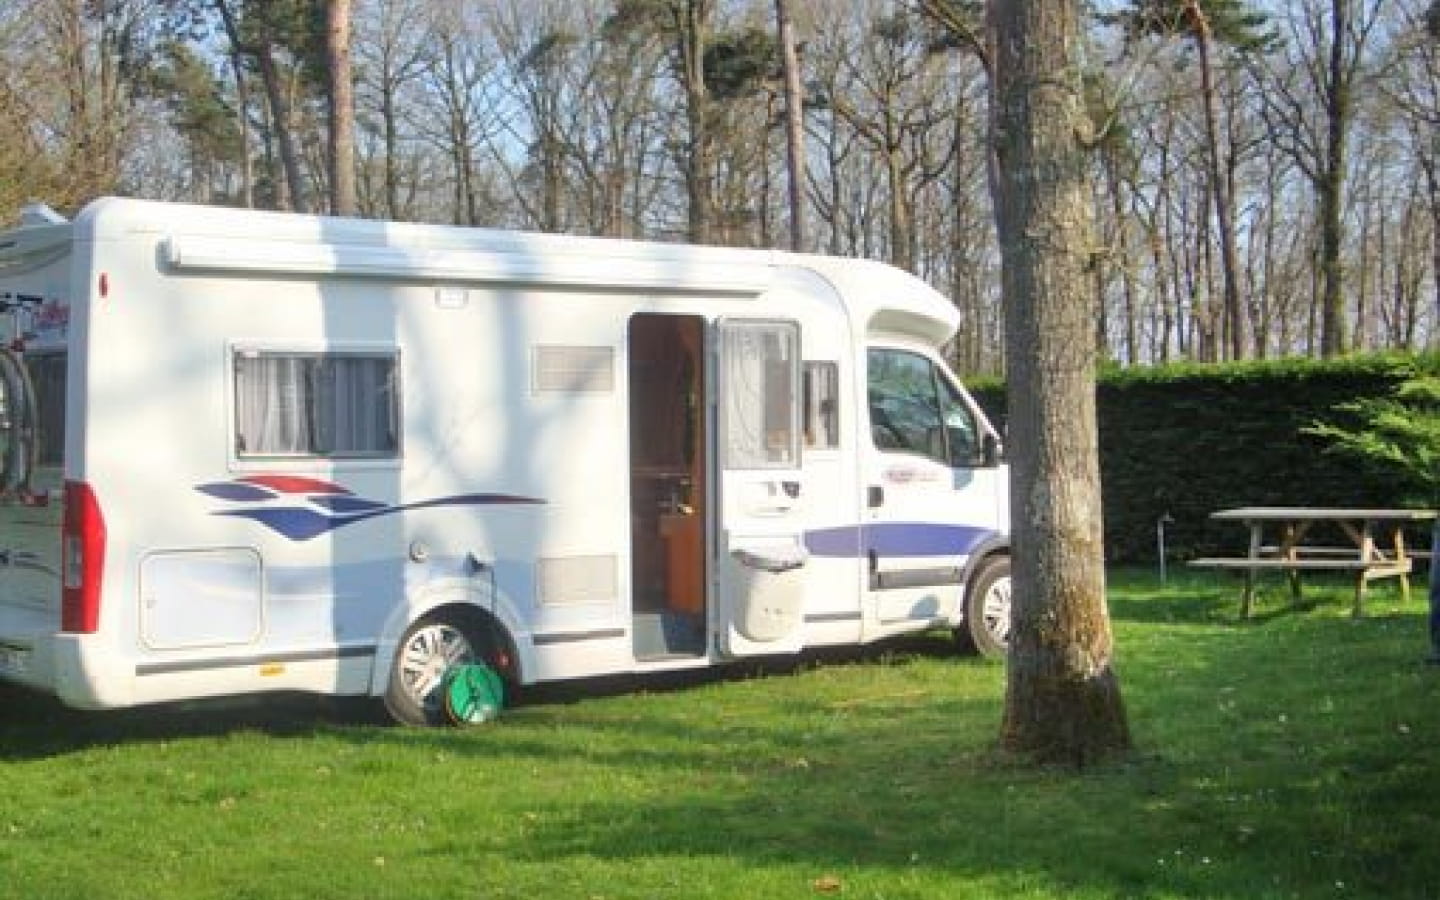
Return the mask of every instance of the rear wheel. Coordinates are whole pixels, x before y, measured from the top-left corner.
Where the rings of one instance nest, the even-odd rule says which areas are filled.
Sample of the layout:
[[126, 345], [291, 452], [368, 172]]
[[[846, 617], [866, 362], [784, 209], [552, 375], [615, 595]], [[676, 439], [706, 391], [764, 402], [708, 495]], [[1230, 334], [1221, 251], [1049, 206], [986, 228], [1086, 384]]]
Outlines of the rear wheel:
[[411, 725], [438, 725], [449, 723], [443, 693], [446, 674], [455, 667], [482, 661], [477, 651], [477, 640], [470, 629], [455, 618], [442, 613], [424, 617], [412, 625], [400, 642], [393, 663], [384, 702], [391, 716], [401, 723]]
[[1008, 556], [992, 556], [983, 561], [974, 574], [966, 591], [964, 621], [956, 631], [956, 639], [963, 649], [991, 657], [1003, 656], [1008, 650], [1011, 625], [1011, 564]]

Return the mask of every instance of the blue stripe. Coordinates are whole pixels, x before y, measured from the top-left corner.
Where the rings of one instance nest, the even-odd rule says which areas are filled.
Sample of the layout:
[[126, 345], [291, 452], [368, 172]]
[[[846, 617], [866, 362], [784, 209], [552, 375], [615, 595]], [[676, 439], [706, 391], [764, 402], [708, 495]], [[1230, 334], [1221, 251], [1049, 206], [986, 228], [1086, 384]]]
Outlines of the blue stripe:
[[805, 545], [811, 554], [822, 557], [860, 558], [871, 552], [883, 557], [967, 556], [998, 531], [977, 526], [916, 522], [894, 522], [836, 527], [809, 531], [804, 534]]

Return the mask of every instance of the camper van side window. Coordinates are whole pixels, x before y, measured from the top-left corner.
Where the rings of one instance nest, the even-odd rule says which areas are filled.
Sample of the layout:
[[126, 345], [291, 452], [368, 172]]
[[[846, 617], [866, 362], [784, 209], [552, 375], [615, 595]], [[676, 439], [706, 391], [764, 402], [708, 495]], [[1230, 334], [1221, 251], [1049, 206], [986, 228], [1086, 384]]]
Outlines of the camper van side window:
[[868, 401], [873, 443], [880, 450], [921, 455], [953, 467], [977, 466], [980, 443], [976, 419], [953, 386], [930, 360], [916, 353], [886, 349], [873, 349], [868, 352]]
[[834, 449], [839, 447], [839, 387], [838, 364], [834, 362], [820, 362], [806, 361], [803, 370], [803, 403], [802, 418], [804, 429], [803, 437], [806, 449]]
[[235, 355], [235, 447], [239, 457], [308, 456], [331, 458], [382, 458], [398, 456], [398, 401], [396, 356], [368, 353], [287, 353], [243, 351]]
[[726, 467], [741, 469], [789, 468], [799, 465], [799, 389], [800, 385], [799, 328], [791, 322], [738, 321], [723, 323], [722, 377], [724, 381], [722, 413]]

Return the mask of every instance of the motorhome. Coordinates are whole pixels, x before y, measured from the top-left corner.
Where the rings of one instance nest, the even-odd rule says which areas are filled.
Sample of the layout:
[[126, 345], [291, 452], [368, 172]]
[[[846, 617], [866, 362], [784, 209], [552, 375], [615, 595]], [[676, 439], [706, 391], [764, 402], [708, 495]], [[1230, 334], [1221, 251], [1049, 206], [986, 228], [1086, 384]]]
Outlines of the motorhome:
[[376, 696], [404, 723], [441, 721], [440, 683], [456, 665], [483, 665], [514, 685], [696, 667], [945, 627], [981, 652], [1003, 652], [1009, 623], [1008, 488], [998, 434], [944, 363], [942, 349], [958, 327], [955, 307], [915, 277], [880, 263], [784, 253], [358, 220], [104, 198], [67, 220], [38, 207], [0, 237], [0, 480], [0, 678], [52, 693], [73, 707], [102, 708], [269, 691]]

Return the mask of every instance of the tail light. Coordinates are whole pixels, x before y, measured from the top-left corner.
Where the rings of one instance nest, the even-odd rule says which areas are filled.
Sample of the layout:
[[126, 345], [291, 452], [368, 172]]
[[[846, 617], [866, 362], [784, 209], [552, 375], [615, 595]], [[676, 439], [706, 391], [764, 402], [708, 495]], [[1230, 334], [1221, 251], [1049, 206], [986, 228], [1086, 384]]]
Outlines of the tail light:
[[99, 626], [101, 579], [106, 536], [102, 512], [91, 486], [83, 482], [66, 481], [64, 488], [64, 506], [62, 536], [62, 630], [71, 633], [95, 633]]

